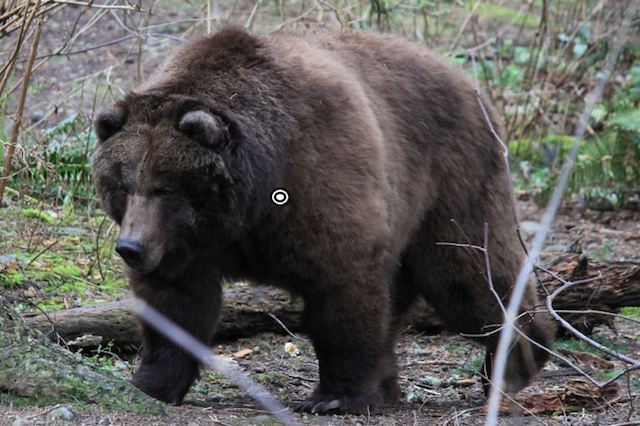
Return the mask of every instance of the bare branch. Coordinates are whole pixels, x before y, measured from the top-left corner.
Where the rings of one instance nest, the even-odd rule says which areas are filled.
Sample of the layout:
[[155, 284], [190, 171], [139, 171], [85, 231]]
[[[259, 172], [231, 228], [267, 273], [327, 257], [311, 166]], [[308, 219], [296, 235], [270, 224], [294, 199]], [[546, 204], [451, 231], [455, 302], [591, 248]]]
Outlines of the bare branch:
[[298, 340], [303, 340], [302, 338], [291, 331], [289, 329], [284, 323], [273, 314], [272, 313], [268, 313], [269, 318], [270, 317], [280, 325], [285, 331], [288, 334], [292, 337]]
[[571, 287], [572, 287], [581, 283], [577, 281], [575, 282], [567, 282], [562, 286], [554, 291], [547, 299], [546, 302], [547, 308], [553, 317], [562, 324], [562, 326], [568, 330], [577, 337], [582, 340], [605, 353], [615, 357], [628, 363], [635, 367], [640, 367], [640, 362], [624, 355], [615, 352], [603, 345], [590, 338], [576, 329], [567, 321], [554, 311], [552, 304], [553, 304], [553, 300], [557, 295]]
[[52, 4], [53, 3], [68, 5], [82, 6], [91, 8], [104, 9], [114, 10], [116, 9], [121, 10], [138, 11], [142, 11], [142, 9], [136, 5], [130, 5], [96, 4], [91, 1], [86, 2], [71, 0], [52, 0]]

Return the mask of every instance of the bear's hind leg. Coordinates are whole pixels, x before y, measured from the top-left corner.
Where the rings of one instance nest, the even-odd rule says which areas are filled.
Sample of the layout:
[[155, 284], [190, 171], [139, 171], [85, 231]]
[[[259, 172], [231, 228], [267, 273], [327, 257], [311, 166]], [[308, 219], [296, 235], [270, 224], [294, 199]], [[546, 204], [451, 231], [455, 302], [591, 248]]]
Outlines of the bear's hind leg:
[[[134, 385], [154, 398], [173, 404], [180, 404], [192, 383], [198, 374], [199, 365], [195, 359], [144, 323], [142, 329], [143, 341], [140, 364], [132, 380]], [[209, 343], [213, 335], [221, 302], [221, 288], [219, 284], [212, 284], [202, 289], [186, 289], [166, 285], [152, 285], [138, 281], [133, 281], [134, 293], [204, 343]]]
[[[498, 330], [503, 320], [502, 310], [486, 281], [477, 280], [466, 282], [444, 280], [438, 284], [430, 283], [425, 292], [425, 296], [436, 310], [450, 331], [478, 336], [472, 339], [487, 347], [483, 377], [483, 385], [486, 394], [489, 390], [493, 357], [499, 338]], [[541, 369], [548, 358], [549, 353], [529, 340], [533, 340], [544, 347], [551, 347], [553, 336], [553, 327], [548, 315], [541, 313], [524, 313], [518, 322], [518, 331], [514, 335], [514, 339], [509, 351], [505, 376], [500, 386], [502, 390], [512, 393], [516, 392], [528, 384], [532, 377]], [[530, 312], [536, 309], [537, 299], [533, 288], [530, 284], [521, 307], [521, 312]], [[493, 276], [494, 287], [503, 298], [503, 305], [507, 305], [507, 299], [503, 297], [508, 287], [507, 282]]]

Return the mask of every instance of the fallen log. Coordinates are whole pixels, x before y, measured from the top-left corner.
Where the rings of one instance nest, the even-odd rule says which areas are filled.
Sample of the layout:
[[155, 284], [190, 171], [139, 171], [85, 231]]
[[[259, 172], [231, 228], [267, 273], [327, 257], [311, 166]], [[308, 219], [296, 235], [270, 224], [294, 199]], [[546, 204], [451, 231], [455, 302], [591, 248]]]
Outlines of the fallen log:
[[[224, 291], [224, 302], [215, 338], [217, 340], [230, 340], [265, 332], [282, 333], [286, 332], [284, 325], [291, 332], [299, 332], [303, 305], [302, 301], [279, 289], [268, 287], [253, 287], [243, 283], [237, 283]], [[105, 344], [112, 341], [118, 346], [140, 344], [141, 337], [137, 321], [127, 306], [128, 300], [124, 299], [92, 307], [77, 307], [34, 316], [24, 316], [26, 324], [43, 332], [55, 340], [62, 340], [67, 345], [81, 347], [95, 347], [99, 343]], [[424, 309], [415, 309], [420, 313], [414, 317], [414, 322], [420, 331], [435, 333], [443, 330], [443, 324], [431, 308], [424, 304]]]
[[[591, 334], [595, 327], [602, 324], [613, 327], [613, 316], [591, 312], [579, 313], [563, 313], [562, 311], [575, 310], [602, 311], [612, 313], [618, 313], [620, 308], [628, 306], [640, 306], [640, 262], [628, 261], [605, 261], [589, 259], [582, 254], [570, 253], [564, 253], [549, 263], [548, 270], [568, 281], [574, 281], [601, 276], [599, 279], [575, 286], [557, 295], [553, 302], [553, 307], [573, 326], [583, 333]], [[539, 271], [540, 285], [538, 290], [542, 299], [564, 284], [546, 272]]]
[[[600, 310], [608, 312], [618, 312], [621, 307], [640, 305], [640, 264], [632, 262], [608, 262], [589, 260], [577, 254], [567, 253], [553, 260], [549, 265], [549, 270], [566, 280], [575, 280], [602, 274], [602, 279], [574, 287], [558, 296], [554, 301], [554, 308], [559, 311], [566, 310]], [[287, 332], [275, 317], [292, 332], [300, 332], [302, 301], [291, 297], [284, 291], [267, 287], [253, 287], [239, 282], [224, 291], [225, 300], [216, 336], [216, 340], [227, 340], [250, 336], [263, 332], [283, 333]], [[86, 335], [100, 336], [103, 345], [112, 340], [118, 346], [140, 343], [140, 336], [137, 322], [126, 306], [126, 299], [94, 307], [80, 307], [24, 318], [26, 323], [55, 339], [62, 338], [68, 343]], [[431, 307], [425, 305], [415, 311], [409, 322], [413, 330], [433, 333], [443, 330], [443, 324]], [[610, 325], [612, 317], [590, 313], [561, 314], [582, 332], [590, 333], [595, 326], [602, 324]], [[542, 300], [562, 283], [549, 274], [539, 271], [541, 285], [538, 290]], [[89, 339], [89, 346], [95, 345], [95, 339]], [[84, 346], [80, 340], [76, 346]]]
[[[225, 340], [251, 336], [261, 332], [283, 332], [283, 328], [269, 315], [269, 312], [290, 328], [292, 332], [299, 331], [300, 314], [303, 302], [291, 298], [286, 292], [270, 288], [254, 288], [243, 283], [239, 283], [224, 291], [224, 303], [215, 339]], [[60, 338], [74, 346], [76, 340], [85, 335], [100, 336], [103, 344], [112, 341], [119, 346], [130, 344], [139, 344], [141, 340], [140, 330], [136, 319], [127, 306], [128, 300], [124, 299], [93, 307], [78, 307], [30, 317], [24, 317], [25, 322], [55, 339]], [[86, 346], [94, 346], [95, 339], [89, 339]], [[78, 341], [78, 346], [84, 346], [83, 341]]]

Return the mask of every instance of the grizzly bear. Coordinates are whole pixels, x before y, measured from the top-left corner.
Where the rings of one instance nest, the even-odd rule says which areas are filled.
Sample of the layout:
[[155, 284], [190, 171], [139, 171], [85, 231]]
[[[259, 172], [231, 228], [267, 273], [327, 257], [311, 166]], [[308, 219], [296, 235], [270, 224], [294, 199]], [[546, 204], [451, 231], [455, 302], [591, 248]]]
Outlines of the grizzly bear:
[[[96, 115], [95, 128], [99, 142], [92, 159], [93, 177], [105, 211], [121, 226], [116, 250], [125, 261], [133, 292], [201, 340], [211, 342], [221, 306], [221, 280], [246, 280], [282, 287], [304, 299], [303, 323], [319, 360], [319, 386], [298, 408], [310, 412], [338, 411], [360, 413], [399, 399], [394, 344], [401, 321], [415, 300], [425, 297], [451, 331], [470, 334], [487, 347], [486, 372], [490, 369], [503, 315], [498, 298], [490, 289], [484, 253], [471, 247], [484, 245], [486, 227], [490, 277], [494, 290], [506, 303], [523, 259], [503, 154], [491, 128], [501, 132], [497, 116], [462, 72], [423, 48], [394, 37], [348, 32], [299, 36], [286, 34], [254, 35], [233, 27], [181, 47], [141, 88]], [[143, 352], [132, 382], [149, 395], [170, 403], [180, 403], [198, 373], [198, 362], [148, 327], [143, 325]], [[538, 346], [552, 343], [550, 319], [534, 311], [538, 302], [532, 284], [523, 303], [518, 336], [512, 345], [502, 389], [511, 393], [522, 388], [544, 363], [548, 354]], [[488, 110], [490, 121], [483, 114], [479, 100]]]

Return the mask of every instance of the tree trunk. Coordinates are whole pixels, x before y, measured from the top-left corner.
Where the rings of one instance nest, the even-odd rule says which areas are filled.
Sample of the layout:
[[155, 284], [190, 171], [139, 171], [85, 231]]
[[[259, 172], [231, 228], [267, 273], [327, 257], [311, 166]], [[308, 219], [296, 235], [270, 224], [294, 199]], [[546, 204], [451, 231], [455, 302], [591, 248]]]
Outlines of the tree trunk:
[[17, 396], [33, 398], [38, 402], [47, 405], [63, 402], [70, 402], [84, 404], [97, 404], [109, 410], [160, 413], [164, 412], [163, 405], [141, 392], [127, 381], [105, 372], [95, 370], [83, 362], [80, 356], [75, 355], [62, 347], [53, 343], [40, 332], [27, 326], [0, 293], [0, 392]]
[[[640, 305], [640, 265], [632, 262], [613, 262], [589, 261], [573, 253], [562, 255], [553, 261], [548, 269], [567, 280], [575, 280], [602, 274], [604, 279], [576, 286], [556, 297], [553, 305], [556, 310], [601, 310], [614, 313], [624, 306]], [[285, 333], [284, 329], [269, 313], [285, 324], [290, 331], [299, 332], [302, 301], [290, 298], [284, 291], [266, 287], [255, 288], [239, 283], [224, 291], [225, 299], [216, 339], [223, 340], [250, 336], [263, 332]], [[71, 309], [25, 318], [26, 323], [55, 338], [59, 337], [78, 346], [95, 345], [95, 339], [88, 339], [86, 343], [73, 341], [84, 335], [100, 336], [103, 344], [112, 341], [117, 345], [140, 343], [140, 336], [135, 318], [127, 309], [126, 300], [108, 303], [97, 307]], [[409, 321], [413, 330], [433, 333], [443, 330], [443, 324], [433, 309], [425, 304], [417, 308]], [[561, 314], [580, 330], [589, 333], [598, 324], [610, 324], [611, 316], [588, 314]], [[562, 283], [543, 272], [539, 272], [542, 285], [538, 290], [542, 301]]]

